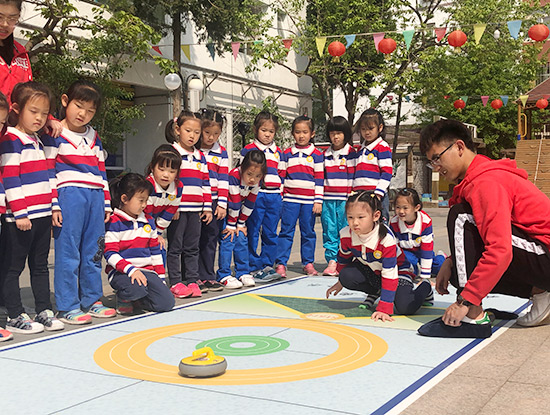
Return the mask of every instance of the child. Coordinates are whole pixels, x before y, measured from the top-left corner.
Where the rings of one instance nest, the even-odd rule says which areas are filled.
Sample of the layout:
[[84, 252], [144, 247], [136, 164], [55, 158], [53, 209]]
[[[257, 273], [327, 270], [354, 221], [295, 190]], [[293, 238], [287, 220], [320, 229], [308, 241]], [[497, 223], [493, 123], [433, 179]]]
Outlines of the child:
[[301, 236], [301, 258], [304, 272], [310, 275], [319, 275], [313, 266], [316, 240], [315, 225], [315, 217], [322, 212], [324, 174], [323, 155], [312, 143], [315, 134], [313, 120], [305, 116], [299, 116], [292, 123], [292, 134], [296, 142], [294, 146], [285, 150], [281, 161], [280, 174], [283, 185], [283, 205], [281, 219], [281, 228], [278, 239], [277, 249], [276, 272], [284, 278], [286, 274], [286, 265], [289, 258], [293, 242], [296, 223], [299, 219]]
[[[65, 327], [53, 314], [50, 298], [48, 259], [52, 221], [52, 202], [57, 196], [56, 190], [50, 185], [54, 175], [49, 171], [42, 143], [36, 133], [45, 125], [50, 110], [51, 96], [49, 88], [33, 81], [19, 84], [14, 89], [11, 97], [12, 105], [12, 114], [16, 127], [9, 127], [0, 144], [1, 161], [0, 168], [6, 194], [7, 211], [4, 226], [6, 246], [2, 267], [3, 279], [3, 292], [8, 315], [7, 328], [14, 333], [31, 334], [49, 330], [60, 330]], [[25, 311], [21, 301], [19, 278], [27, 260], [30, 266], [31, 284], [35, 302], [36, 317], [33, 321]]]
[[[405, 188], [398, 191], [395, 203], [395, 211], [396, 215], [390, 220], [390, 225], [400, 247], [415, 270], [416, 275], [424, 279], [436, 276], [445, 258], [442, 254], [435, 255], [433, 251], [433, 236], [432, 221], [428, 214], [421, 210], [422, 204], [419, 196], [415, 189]], [[420, 273], [418, 268], [420, 262]]]
[[44, 134], [43, 139], [49, 167], [55, 174], [54, 185], [57, 189], [58, 199], [54, 200], [52, 221], [54, 228], [55, 256], [54, 286], [58, 317], [64, 323], [77, 325], [92, 323], [92, 317], [107, 318], [116, 317], [116, 310], [103, 306], [101, 299], [103, 292], [101, 273], [101, 264], [104, 240], [104, 223], [108, 221], [111, 213], [110, 197], [104, 162], [104, 154], [100, 138], [94, 129], [89, 125], [101, 103], [101, 94], [99, 88], [89, 81], [80, 80], [73, 83], [61, 98], [64, 114], [62, 134], [55, 138]]
[[350, 196], [346, 204], [346, 213], [349, 226], [343, 229], [340, 234], [341, 238], [338, 259], [339, 281], [327, 290], [326, 297], [338, 294], [343, 287], [352, 290], [364, 292], [371, 295], [380, 295], [380, 300], [376, 309], [372, 314], [372, 320], [393, 321], [394, 305], [396, 313], [403, 314], [414, 314], [421, 306], [425, 299], [432, 291], [430, 283], [426, 281], [422, 282], [413, 290], [412, 269], [405, 256], [396, 244], [395, 239], [387, 227], [381, 221], [381, 202], [373, 191], [361, 191]]
[[[212, 202], [207, 162], [203, 153], [194, 147], [201, 135], [201, 114], [183, 110], [177, 119], [169, 121], [166, 127], [166, 138], [173, 143], [173, 147], [177, 150], [181, 157], [180, 180], [185, 190], [180, 202], [178, 219], [173, 219], [168, 229], [168, 243], [167, 262], [170, 284], [170, 289], [176, 298], [199, 297], [203, 294], [197, 283], [199, 279], [199, 245], [201, 229], [201, 220], [207, 224], [212, 220], [211, 204]], [[184, 273], [187, 286], [181, 281]]]
[[123, 315], [132, 314], [135, 306], [147, 310], [157, 312], [164, 312], [172, 309], [175, 302], [174, 297], [165, 283], [165, 271], [156, 230], [155, 220], [144, 212], [149, 195], [153, 192], [153, 185], [142, 176], [135, 173], [129, 173], [110, 182], [112, 203], [115, 210], [106, 226], [105, 245], [106, 272], [109, 276], [109, 281], [117, 296], [117, 312]]
[[214, 263], [219, 237], [221, 221], [226, 217], [228, 190], [228, 171], [229, 161], [226, 149], [219, 144], [218, 140], [223, 128], [223, 116], [215, 110], [201, 109], [202, 131], [199, 147], [207, 160], [212, 197], [212, 208], [213, 214], [211, 223], [202, 223], [200, 242], [199, 271], [200, 278], [198, 284], [202, 292], [223, 290], [223, 285], [216, 281], [216, 274], [214, 270]]
[[156, 149], [150, 162], [146, 170], [147, 180], [153, 185], [153, 191], [150, 195], [144, 212], [154, 218], [157, 230], [159, 242], [164, 264], [166, 263], [166, 242], [161, 234], [169, 225], [177, 212], [180, 203], [183, 190], [183, 186], [179, 178], [181, 162], [181, 156], [175, 148], [167, 144], [163, 144]]
[[[267, 173], [266, 155], [260, 150], [251, 150], [245, 156], [240, 167], [233, 169], [229, 175], [229, 191], [228, 212], [220, 242], [218, 279], [226, 288], [233, 289], [255, 285], [254, 278], [250, 275], [249, 258], [247, 247], [247, 230], [246, 223], [253, 209], [259, 189], [259, 183]], [[234, 254], [236, 278], [231, 276], [231, 259]]]
[[337, 256], [339, 244], [339, 233], [346, 225], [345, 203], [348, 196], [351, 192], [354, 170], [353, 164], [354, 150], [352, 146], [352, 131], [348, 122], [344, 117], [338, 116], [328, 121], [326, 129], [327, 137], [332, 144], [324, 153], [324, 171], [325, 175], [324, 186], [324, 197], [321, 218], [323, 229], [323, 245], [325, 249], [325, 255], [328, 265], [322, 274], [332, 276], [337, 276]]
[[[245, 157], [246, 153], [254, 149], [263, 151], [266, 157], [267, 167], [267, 173], [261, 185], [256, 202], [255, 208], [247, 222], [248, 236], [248, 243], [250, 258], [250, 268], [259, 271], [254, 273], [254, 278], [265, 282], [280, 278], [272, 267], [275, 262], [277, 251], [277, 229], [280, 217], [282, 204], [281, 189], [281, 179], [278, 174], [282, 152], [274, 142], [275, 135], [279, 126], [277, 117], [266, 111], [261, 111], [255, 118], [253, 126], [255, 137], [254, 142], [244, 147], [241, 151], [241, 156]], [[258, 241], [261, 233], [261, 252], [257, 255]]]
[[360, 134], [362, 145], [361, 149], [355, 154], [355, 167], [354, 178], [352, 186], [352, 191], [367, 190], [373, 191], [382, 202], [382, 218], [386, 224], [389, 219], [389, 200], [387, 192], [393, 172], [392, 161], [392, 153], [388, 143], [384, 141], [385, 135], [385, 124], [381, 113], [371, 107], [362, 113], [356, 125], [356, 133]]

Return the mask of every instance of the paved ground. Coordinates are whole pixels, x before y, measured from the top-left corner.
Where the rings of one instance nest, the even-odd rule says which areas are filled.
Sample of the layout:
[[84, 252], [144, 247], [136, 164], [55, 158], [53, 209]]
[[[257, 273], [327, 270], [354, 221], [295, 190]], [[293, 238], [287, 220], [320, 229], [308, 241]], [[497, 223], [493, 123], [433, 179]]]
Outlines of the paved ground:
[[[549, 413], [550, 401], [550, 326], [525, 329], [518, 326], [513, 326], [460, 366], [405, 410], [403, 414], [454, 414], [515, 414], [536, 414]], [[426, 209], [432, 217], [434, 224], [435, 250], [442, 250], [448, 253], [448, 243], [445, 228], [447, 209]], [[297, 239], [289, 262], [288, 272], [289, 278], [302, 275], [299, 252], [299, 244]], [[21, 278], [22, 292], [24, 303], [32, 313], [33, 300], [27, 270]], [[320, 223], [317, 223], [318, 239], [315, 267], [321, 272], [326, 265], [323, 254]], [[114, 307], [114, 296], [105, 278], [105, 303]], [[49, 335], [39, 334], [32, 336], [16, 335], [10, 344], [30, 340]], [[5, 325], [5, 314], [0, 316], [0, 325]], [[183, 304], [192, 300], [177, 300], [177, 304]], [[49, 262], [53, 264], [53, 253], [52, 249]], [[94, 324], [104, 322], [99, 319], [94, 319]], [[218, 294], [206, 293], [205, 298]], [[68, 330], [79, 326], [66, 326]], [[51, 265], [51, 276], [53, 279], [53, 266]]]

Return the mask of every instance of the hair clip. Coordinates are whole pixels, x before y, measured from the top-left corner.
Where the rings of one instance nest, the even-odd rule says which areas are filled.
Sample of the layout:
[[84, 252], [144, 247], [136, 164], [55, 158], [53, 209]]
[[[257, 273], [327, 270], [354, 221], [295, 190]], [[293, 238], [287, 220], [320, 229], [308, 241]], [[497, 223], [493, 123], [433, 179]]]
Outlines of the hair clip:
[[176, 123], [177, 123], [178, 117], [174, 117], [173, 122]]
[[376, 194], [375, 193], [371, 193], [370, 197], [371, 195], [371, 199], [372, 198], [376, 197]]

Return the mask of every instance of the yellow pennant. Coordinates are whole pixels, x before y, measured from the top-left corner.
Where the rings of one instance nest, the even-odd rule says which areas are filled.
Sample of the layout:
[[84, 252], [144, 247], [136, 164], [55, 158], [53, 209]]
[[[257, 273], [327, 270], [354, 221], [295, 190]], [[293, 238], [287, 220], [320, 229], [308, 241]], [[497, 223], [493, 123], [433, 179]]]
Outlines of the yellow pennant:
[[479, 44], [479, 42], [486, 28], [486, 24], [478, 23], [479, 24], [474, 24], [474, 36], [476, 44]]
[[522, 95], [520, 96], [519, 97], [520, 101], [521, 101], [523, 106], [525, 107], [527, 101], [529, 97], [529, 95]]
[[324, 49], [326, 42], [327, 38], [325, 37], [316, 37], [316, 39], [315, 39], [318, 52], [320, 57], [324, 56], [323, 55]]
[[181, 45], [181, 48], [183, 52], [189, 61], [191, 60], [190, 57], [190, 45], [188, 44], [184, 45]]

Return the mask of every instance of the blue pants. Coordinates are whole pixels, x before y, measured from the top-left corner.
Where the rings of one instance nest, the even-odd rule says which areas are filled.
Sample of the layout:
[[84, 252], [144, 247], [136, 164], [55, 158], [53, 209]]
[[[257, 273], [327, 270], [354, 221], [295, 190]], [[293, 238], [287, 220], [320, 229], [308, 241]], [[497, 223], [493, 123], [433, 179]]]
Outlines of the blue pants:
[[220, 230], [220, 221], [217, 220], [214, 214], [217, 207], [217, 201], [213, 201], [212, 207], [213, 219], [208, 225], [202, 222], [199, 246], [200, 251], [199, 256], [199, 280], [216, 280], [216, 274], [214, 271], [214, 265]]
[[116, 292], [118, 298], [125, 301], [132, 301], [141, 300], [145, 309], [156, 312], [162, 312], [169, 311], [175, 306], [175, 300], [173, 295], [170, 290], [159, 277], [155, 272], [141, 269], [147, 280], [147, 286], [140, 285], [136, 282], [132, 283], [131, 278], [126, 274], [115, 272], [110, 282], [111, 286]]
[[[420, 251], [414, 252], [407, 250], [402, 249], [405, 255], [413, 267], [416, 275], [420, 275], [419, 265], [421, 252]], [[436, 277], [445, 259], [444, 255], [435, 255], [432, 250], [433, 259], [431, 275]]]
[[70, 311], [76, 309], [86, 310], [102, 297], [101, 261], [103, 257], [105, 225], [104, 223], [105, 211], [104, 189], [91, 189], [73, 186], [60, 188], [57, 193], [63, 219], [61, 228], [53, 227], [55, 246], [55, 261], [54, 284], [56, 303], [59, 311]]
[[339, 247], [340, 238], [339, 234], [340, 230], [347, 226], [347, 219], [345, 209], [346, 200], [325, 200], [323, 203], [323, 209], [321, 215], [321, 219], [323, 230], [323, 246], [325, 250], [325, 258], [327, 262], [332, 260], [336, 261]]
[[[257, 197], [254, 209], [247, 221], [248, 237], [248, 243], [250, 258], [250, 266], [252, 270], [260, 270], [267, 266], [272, 266], [275, 262], [277, 251], [277, 228], [281, 214], [282, 199], [280, 193], [266, 193], [260, 191]], [[261, 250], [259, 255], [257, 252], [258, 242], [261, 231]]]
[[[224, 235], [220, 235], [220, 243], [218, 263], [219, 267], [217, 274], [217, 280], [220, 281], [232, 275], [231, 268], [232, 257], [234, 257], [236, 279], [239, 278], [243, 275], [251, 273], [250, 272], [248, 246], [248, 238], [240, 231], [239, 235], [233, 237], [233, 242], [229, 236], [224, 239]], [[224, 219], [224, 229], [226, 222]]]
[[315, 221], [315, 216], [313, 213], [313, 204], [305, 204], [290, 202], [283, 202], [281, 221], [281, 228], [278, 239], [277, 250], [278, 256], [276, 262], [286, 266], [291, 252], [297, 220], [299, 220], [300, 231], [301, 235], [301, 260], [303, 265], [314, 262], [314, 258], [316, 239], [316, 234], [314, 229]]

